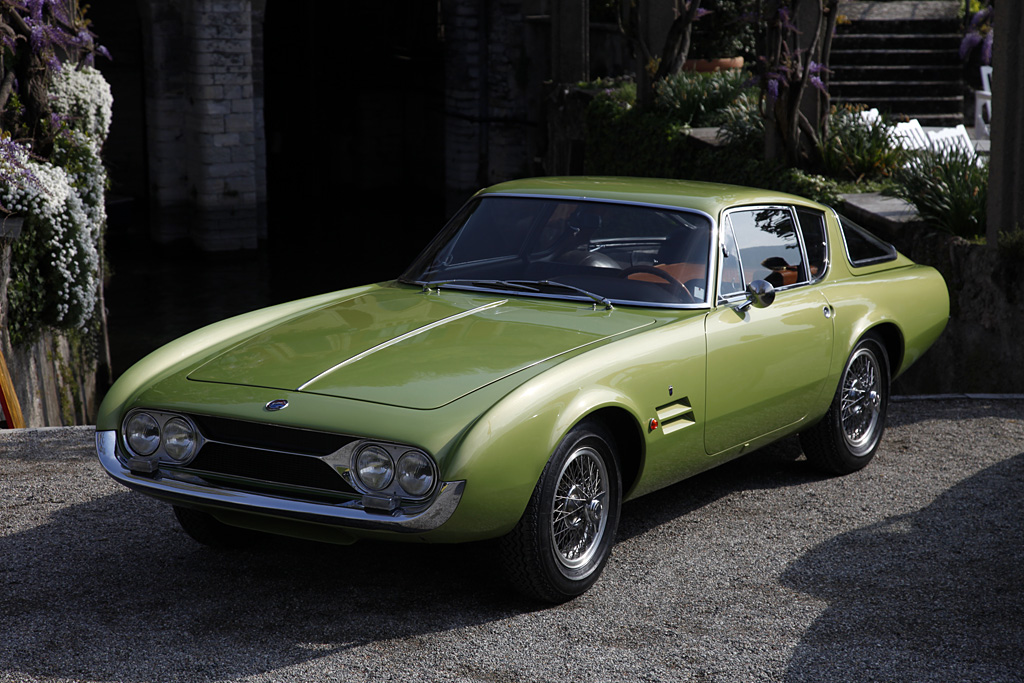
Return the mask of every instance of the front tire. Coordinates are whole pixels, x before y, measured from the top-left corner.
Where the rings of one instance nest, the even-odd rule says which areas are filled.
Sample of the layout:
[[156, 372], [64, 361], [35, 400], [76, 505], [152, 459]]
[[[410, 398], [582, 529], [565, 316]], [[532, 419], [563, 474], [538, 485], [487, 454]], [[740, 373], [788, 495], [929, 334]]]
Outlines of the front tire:
[[564, 438], [543, 470], [526, 510], [516, 527], [501, 542], [503, 567], [512, 585], [520, 592], [528, 597], [551, 603], [564, 602], [585, 592], [597, 580], [609, 557], [618, 523], [621, 503], [621, 480], [612, 440], [598, 423], [584, 422], [577, 426]]
[[840, 475], [855, 472], [865, 467], [873, 457], [884, 433], [890, 385], [889, 361], [884, 345], [875, 336], [867, 336], [856, 345], [844, 368], [837, 391], [828, 412], [818, 424], [800, 435], [801, 444], [808, 460], [818, 468], [828, 473]]

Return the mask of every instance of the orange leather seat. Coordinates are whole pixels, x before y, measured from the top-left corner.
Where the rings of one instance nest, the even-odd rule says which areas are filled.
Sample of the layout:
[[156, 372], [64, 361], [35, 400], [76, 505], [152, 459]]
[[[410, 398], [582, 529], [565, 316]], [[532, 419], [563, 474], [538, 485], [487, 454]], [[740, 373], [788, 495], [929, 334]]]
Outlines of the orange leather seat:
[[[685, 283], [691, 280], [697, 280], [704, 281], [706, 278], [706, 268], [705, 264], [699, 263], [672, 263], [668, 264], [660, 264], [653, 267], [664, 271], [669, 275], [681, 283]], [[651, 282], [663, 282], [664, 280], [653, 274], [640, 272], [628, 275], [629, 279], [646, 281]]]

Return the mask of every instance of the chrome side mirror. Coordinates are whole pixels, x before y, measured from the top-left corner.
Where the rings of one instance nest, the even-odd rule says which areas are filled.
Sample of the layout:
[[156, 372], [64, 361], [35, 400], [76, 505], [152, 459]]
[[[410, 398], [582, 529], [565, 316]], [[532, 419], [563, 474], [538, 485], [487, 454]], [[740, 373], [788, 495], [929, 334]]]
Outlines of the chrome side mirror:
[[774, 302], [776, 294], [773, 285], [765, 280], [758, 279], [751, 282], [747, 285], [746, 290], [747, 299], [736, 309], [739, 311], [745, 311], [752, 306], [756, 308], [765, 308], [769, 306]]

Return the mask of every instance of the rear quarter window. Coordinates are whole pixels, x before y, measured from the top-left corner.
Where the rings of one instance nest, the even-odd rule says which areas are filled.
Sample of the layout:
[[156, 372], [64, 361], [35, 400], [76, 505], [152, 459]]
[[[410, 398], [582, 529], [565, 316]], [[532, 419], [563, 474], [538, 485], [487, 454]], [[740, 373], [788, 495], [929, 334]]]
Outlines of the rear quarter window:
[[861, 226], [843, 216], [839, 216], [840, 223], [846, 251], [850, 263], [855, 267], [861, 267], [894, 260], [897, 258], [897, 251], [893, 245], [880, 239]]

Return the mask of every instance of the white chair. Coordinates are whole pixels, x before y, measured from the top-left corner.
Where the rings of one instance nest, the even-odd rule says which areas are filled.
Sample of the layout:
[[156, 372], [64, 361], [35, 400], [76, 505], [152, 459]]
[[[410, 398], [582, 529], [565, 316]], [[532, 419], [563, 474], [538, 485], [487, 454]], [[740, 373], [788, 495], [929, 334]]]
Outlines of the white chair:
[[976, 155], [976, 150], [966, 128], [962, 123], [957, 126], [952, 128], [944, 128], [939, 130], [927, 132], [931, 147], [937, 151], [958, 150], [971, 155], [972, 156]]
[[916, 118], [906, 122], [900, 122], [896, 123], [893, 129], [892, 135], [894, 143], [905, 149], [910, 151], [927, 149], [931, 146], [929, 139], [920, 123]]
[[992, 116], [992, 106], [991, 102], [992, 94], [991, 80], [992, 76], [992, 66], [980, 66], [982, 89], [975, 92], [975, 120], [974, 124], [976, 136], [986, 138], [990, 137], [990, 128]]
[[866, 125], [871, 125], [876, 124], [881, 121], [881, 116], [879, 111], [876, 107], [869, 110], [861, 111], [860, 114], [861, 122]]

